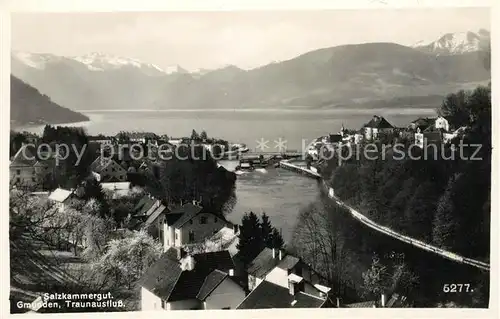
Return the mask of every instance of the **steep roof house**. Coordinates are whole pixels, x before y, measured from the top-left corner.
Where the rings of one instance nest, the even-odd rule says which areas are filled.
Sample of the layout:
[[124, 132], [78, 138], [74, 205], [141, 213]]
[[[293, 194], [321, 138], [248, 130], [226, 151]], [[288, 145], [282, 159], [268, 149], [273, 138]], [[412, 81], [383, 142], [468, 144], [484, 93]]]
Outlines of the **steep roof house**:
[[53, 192], [50, 193], [48, 198], [50, 202], [54, 203], [58, 210], [60, 211], [64, 211], [67, 205], [71, 198], [74, 198], [75, 195], [73, 190], [68, 190], [60, 188], [56, 188]]
[[243, 288], [233, 277], [235, 266], [228, 251], [214, 252], [190, 255], [182, 255], [181, 251], [170, 247], [146, 272], [140, 281], [141, 291], [141, 310], [157, 310], [161, 309], [168, 310], [207, 309], [234, 309], [245, 297], [245, 292]]
[[391, 124], [383, 117], [375, 115], [368, 123], [364, 125], [364, 134], [366, 139], [369, 140], [376, 139], [379, 134], [382, 133], [392, 133], [394, 130], [394, 126]]
[[234, 226], [221, 215], [204, 210], [198, 202], [194, 201], [171, 211], [166, 217], [164, 224], [164, 239], [165, 247], [181, 247], [188, 244], [201, 243], [218, 232], [225, 227], [232, 227]]
[[[247, 266], [248, 282], [248, 286], [249, 290], [253, 290], [261, 283], [265, 280], [282, 286], [283, 287], [288, 287], [289, 275], [294, 274], [304, 279], [308, 284], [303, 289], [314, 291], [319, 287], [323, 287], [324, 281], [309, 265], [305, 263], [299, 258], [289, 254], [285, 251], [281, 249], [276, 249], [264, 248], [254, 260]], [[326, 288], [328, 293], [330, 288]], [[314, 287], [316, 284], [318, 287]]]

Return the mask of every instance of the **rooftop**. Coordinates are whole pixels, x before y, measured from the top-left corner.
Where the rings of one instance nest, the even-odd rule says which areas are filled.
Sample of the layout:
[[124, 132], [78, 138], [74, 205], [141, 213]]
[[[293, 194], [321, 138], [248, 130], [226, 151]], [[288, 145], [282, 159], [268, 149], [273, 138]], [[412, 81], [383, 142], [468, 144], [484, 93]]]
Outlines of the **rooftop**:
[[13, 157], [10, 164], [12, 166], [32, 166], [37, 162], [33, 153], [26, 145], [23, 145]]
[[263, 281], [250, 293], [236, 309], [258, 309], [281, 308], [320, 308], [325, 302], [327, 300], [307, 294], [303, 292], [299, 292], [294, 295], [291, 295], [288, 289], [267, 281]]
[[254, 259], [249, 265], [247, 270], [248, 274], [260, 278], [264, 276], [274, 268], [278, 263], [278, 259], [273, 258], [272, 249], [268, 248], [264, 248]]
[[365, 123], [365, 127], [382, 129], [387, 128], [395, 128], [383, 117], [375, 115], [366, 125]]

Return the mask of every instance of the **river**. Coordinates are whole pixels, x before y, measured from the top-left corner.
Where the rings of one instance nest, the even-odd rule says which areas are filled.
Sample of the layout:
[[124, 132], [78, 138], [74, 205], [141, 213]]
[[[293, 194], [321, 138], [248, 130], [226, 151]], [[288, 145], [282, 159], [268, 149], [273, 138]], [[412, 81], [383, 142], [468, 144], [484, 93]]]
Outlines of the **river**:
[[[273, 151], [279, 139], [285, 140], [288, 149], [301, 150], [304, 143], [306, 144], [316, 137], [338, 132], [343, 124], [348, 129], [359, 129], [376, 114], [384, 116], [389, 122], [396, 126], [406, 126], [413, 120], [421, 116], [433, 116], [435, 111], [428, 109], [369, 109], [341, 110], [337, 109], [312, 111], [300, 110], [251, 110], [239, 111], [215, 110], [193, 111], [96, 111], [82, 112], [90, 118], [89, 122], [77, 124], [85, 127], [90, 135], [98, 134], [113, 135], [121, 131], [147, 131], [177, 137], [190, 135], [193, 128], [198, 132], [205, 130], [209, 136], [221, 138], [234, 142], [244, 143], [254, 151], [259, 140], [267, 141], [268, 151]], [[237, 204], [227, 218], [234, 222], [241, 222], [241, 218], [245, 212], [252, 211], [258, 214], [266, 211], [273, 225], [281, 231], [285, 241], [289, 241], [300, 209], [315, 199], [318, 193], [316, 181], [282, 169], [271, 168], [263, 171], [256, 171], [238, 176], [236, 187]], [[230, 170], [234, 169], [236, 162], [224, 161], [220, 163]], [[41, 133], [42, 127], [33, 127], [25, 130]]]

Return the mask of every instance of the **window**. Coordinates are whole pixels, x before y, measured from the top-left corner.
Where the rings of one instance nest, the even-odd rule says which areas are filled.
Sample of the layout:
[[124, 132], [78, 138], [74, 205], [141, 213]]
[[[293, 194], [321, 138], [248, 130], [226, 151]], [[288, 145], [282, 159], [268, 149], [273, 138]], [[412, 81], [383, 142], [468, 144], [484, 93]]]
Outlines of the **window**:
[[17, 169], [16, 172], [17, 175], [20, 175], [21, 171], [20, 169]]
[[195, 240], [195, 236], [194, 231], [189, 231], [189, 240], [190, 242], [194, 242]]
[[217, 223], [218, 222], [218, 218], [216, 216], [214, 219], [214, 223]]
[[200, 218], [200, 224], [206, 224], [207, 222], [207, 217], [203, 216]]
[[16, 183], [18, 183], [18, 185], [21, 181], [19, 177], [16, 178]]
[[176, 241], [178, 238], [178, 233], [176, 231], [175, 236]]
[[188, 222], [192, 225], [193, 224], [193, 220], [192, 219]]
[[112, 172], [115, 172], [117, 170], [114, 168], [112, 168]]
[[32, 182], [36, 182], [36, 178], [34, 177], [32, 177]]

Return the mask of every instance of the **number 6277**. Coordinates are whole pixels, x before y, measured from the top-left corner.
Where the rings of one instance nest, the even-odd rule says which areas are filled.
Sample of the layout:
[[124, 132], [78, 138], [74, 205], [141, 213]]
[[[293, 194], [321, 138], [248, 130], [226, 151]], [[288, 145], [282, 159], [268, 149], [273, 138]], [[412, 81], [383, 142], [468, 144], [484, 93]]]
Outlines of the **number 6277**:
[[447, 293], [466, 292], [470, 292], [474, 291], [470, 289], [470, 284], [444, 284], [443, 287], [443, 292]]

